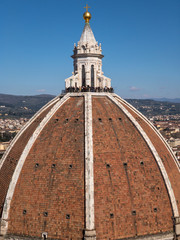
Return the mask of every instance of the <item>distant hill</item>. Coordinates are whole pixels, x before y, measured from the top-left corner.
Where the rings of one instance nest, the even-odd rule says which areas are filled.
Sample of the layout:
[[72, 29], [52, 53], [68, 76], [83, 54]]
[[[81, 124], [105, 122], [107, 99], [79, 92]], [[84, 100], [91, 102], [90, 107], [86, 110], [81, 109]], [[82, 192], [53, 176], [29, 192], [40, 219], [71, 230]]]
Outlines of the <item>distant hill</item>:
[[143, 114], [148, 117], [160, 115], [173, 115], [180, 114], [180, 103], [171, 102], [165, 101], [157, 101], [149, 99], [126, 99], [126, 100]]
[[33, 115], [44, 105], [56, 96], [46, 94], [31, 96], [20, 96], [4, 94], [0, 94], [0, 118], [14, 118], [25, 117], [29, 118]]
[[168, 98], [154, 98], [151, 100], [160, 101], [167, 102], [176, 103], [180, 103], [180, 98], [176, 98], [172, 99]]
[[[33, 116], [38, 110], [48, 102], [54, 98], [56, 96], [46, 94], [31, 96], [18, 96], [14, 95], [0, 94], [0, 118], [17, 118], [24, 117], [29, 118]], [[180, 114], [180, 103], [178, 102], [173, 102], [169, 101], [170, 99], [163, 98], [163, 99], [154, 100], [150, 99], [125, 99], [147, 117], [158, 115], [171, 115]], [[178, 101], [178, 98], [174, 100]]]
[[16, 105], [20, 104], [20, 106], [22, 102], [26, 102], [28, 104], [38, 104], [48, 100], [54, 98], [55, 96], [47, 94], [36, 95], [32, 96], [11, 95], [5, 94], [0, 94], [0, 104], [4, 103], [7, 104], [12, 104]]

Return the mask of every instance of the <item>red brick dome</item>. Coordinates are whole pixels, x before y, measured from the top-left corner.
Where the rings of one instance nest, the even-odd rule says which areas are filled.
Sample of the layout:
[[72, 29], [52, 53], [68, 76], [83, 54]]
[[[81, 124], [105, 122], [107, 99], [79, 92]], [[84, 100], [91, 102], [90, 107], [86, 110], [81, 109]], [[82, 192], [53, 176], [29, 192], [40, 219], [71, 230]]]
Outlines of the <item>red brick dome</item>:
[[180, 197], [180, 167], [170, 148], [159, 133], [144, 116], [117, 95], [112, 93], [68, 93], [62, 97], [56, 97], [39, 111], [26, 125], [15, 138], [1, 160], [0, 165], [0, 195], [1, 239], [8, 239], [88, 239], [106, 240], [128, 239], [177, 239], [180, 232], [179, 225]]

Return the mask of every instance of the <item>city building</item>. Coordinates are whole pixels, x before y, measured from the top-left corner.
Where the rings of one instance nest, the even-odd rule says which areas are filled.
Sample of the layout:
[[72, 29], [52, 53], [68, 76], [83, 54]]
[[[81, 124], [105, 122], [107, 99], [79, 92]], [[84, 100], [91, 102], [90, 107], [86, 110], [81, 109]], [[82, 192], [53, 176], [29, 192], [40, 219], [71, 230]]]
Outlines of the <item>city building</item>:
[[101, 46], [97, 44], [89, 24], [91, 16], [87, 9], [84, 14], [85, 26], [79, 43], [74, 48], [74, 75], [66, 80], [66, 94], [60, 95], [56, 97], [35, 114], [21, 130], [12, 141], [0, 162], [0, 216], [1, 220], [0, 231], [0, 239], [26, 240], [30, 239], [93, 240], [110, 240], [128, 239], [165, 240], [180, 239], [180, 189], [179, 185], [180, 179], [180, 166], [171, 149], [157, 129], [139, 112], [124, 100], [113, 92], [111, 88], [111, 81], [103, 75], [101, 61], [102, 57]]

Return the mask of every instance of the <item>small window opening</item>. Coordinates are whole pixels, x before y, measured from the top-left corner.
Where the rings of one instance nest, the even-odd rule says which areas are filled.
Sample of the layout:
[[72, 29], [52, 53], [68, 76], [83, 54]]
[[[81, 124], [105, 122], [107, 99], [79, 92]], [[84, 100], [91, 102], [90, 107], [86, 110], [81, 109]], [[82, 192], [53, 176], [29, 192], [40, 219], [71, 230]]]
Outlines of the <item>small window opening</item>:
[[110, 218], [114, 218], [114, 214], [112, 213], [110, 213]]
[[36, 163], [35, 166], [37, 169], [39, 167], [39, 163]]
[[28, 210], [23, 210], [23, 215], [26, 215], [27, 211]]
[[100, 118], [97, 119], [101, 122], [102, 122], [102, 119]]
[[119, 118], [119, 121], [123, 120], [121, 119], [123, 118]]
[[69, 166], [69, 169], [72, 169], [73, 165], [71, 163]]
[[44, 216], [47, 217], [48, 216], [48, 212], [44, 212]]
[[42, 238], [43, 240], [47, 239], [47, 233], [45, 232], [42, 233]]
[[154, 208], [154, 212], [157, 212], [157, 208]]
[[109, 118], [109, 121], [112, 121], [112, 118]]
[[56, 164], [52, 164], [52, 166], [50, 167], [55, 168], [56, 166]]
[[69, 119], [65, 119], [65, 123], [68, 123]]
[[125, 163], [122, 164], [126, 167], [127, 165], [126, 161]]
[[132, 212], [132, 215], [136, 215], [136, 211], [134, 209]]
[[56, 119], [55, 118], [54, 123], [56, 123], [60, 120], [58, 119]]
[[66, 219], [70, 219], [70, 214], [66, 214]]
[[110, 168], [110, 164], [106, 164], [106, 167], [109, 168]]
[[142, 165], [144, 165], [144, 162], [142, 161], [139, 163]]
[[80, 120], [78, 119], [76, 119], [75, 122], [76, 123]]

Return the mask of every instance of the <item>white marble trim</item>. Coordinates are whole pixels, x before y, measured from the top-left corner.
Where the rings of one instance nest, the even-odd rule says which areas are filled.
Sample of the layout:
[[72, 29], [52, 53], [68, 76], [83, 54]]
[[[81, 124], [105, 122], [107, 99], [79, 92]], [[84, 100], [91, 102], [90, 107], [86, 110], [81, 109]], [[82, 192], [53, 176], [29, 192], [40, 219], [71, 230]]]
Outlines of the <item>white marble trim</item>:
[[23, 152], [22, 153], [20, 158], [16, 167], [10, 183], [9, 187], [5, 201], [3, 209], [2, 217], [1, 221], [0, 232], [1, 235], [5, 235], [7, 231], [8, 227], [8, 220], [10, 207], [13, 196], [17, 182], [19, 178], [22, 168], [27, 157], [34, 143], [41, 132], [51, 118], [55, 113], [69, 98], [70, 94], [66, 94], [63, 98], [56, 103], [50, 110], [45, 117], [38, 126], [29, 140]]
[[24, 132], [31, 124], [34, 120], [38, 118], [40, 114], [44, 111], [49, 107], [59, 100], [59, 96], [57, 96], [40, 109], [30, 120], [26, 123], [14, 138], [9, 146], [3, 155], [2, 159], [0, 161], [0, 169], [1, 169], [3, 165], [6, 158], [13, 147], [17, 141]]
[[122, 104], [118, 101], [110, 94], [108, 94], [108, 96], [111, 100], [113, 102], [122, 110], [131, 121], [137, 129], [149, 147], [158, 165], [165, 182], [167, 188], [171, 203], [173, 211], [174, 217], [178, 217], [179, 215], [179, 213], [176, 201], [172, 187], [168, 176], [164, 166], [161, 159], [158, 154], [155, 148], [151, 142], [149, 138], [145, 132], [141, 127], [137, 121], [135, 119]]
[[94, 179], [93, 160], [93, 147], [92, 118], [92, 102], [91, 93], [86, 93], [85, 96], [85, 204], [86, 220], [85, 218], [86, 224], [86, 230], [94, 230], [95, 228], [94, 209]]
[[156, 132], [156, 133], [160, 138], [171, 155], [177, 167], [179, 172], [180, 172], [180, 164], [174, 154], [171, 148], [162, 135], [155, 127], [146, 117], [130, 104], [126, 101], [116, 94], [113, 94], [114, 97], [117, 98], [118, 101], [122, 102], [126, 105], [140, 117], [148, 124], [150, 128]]

